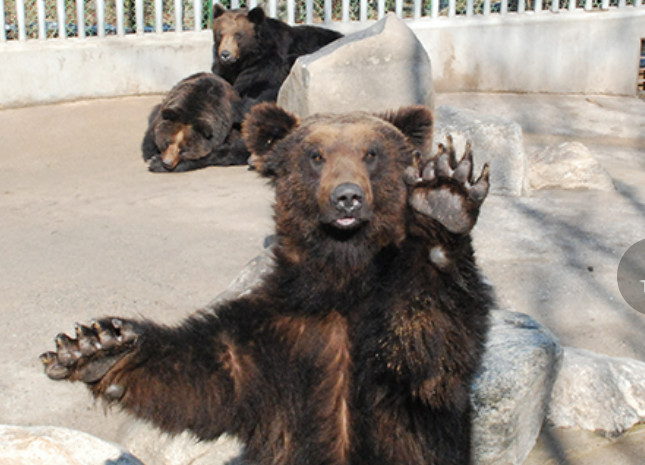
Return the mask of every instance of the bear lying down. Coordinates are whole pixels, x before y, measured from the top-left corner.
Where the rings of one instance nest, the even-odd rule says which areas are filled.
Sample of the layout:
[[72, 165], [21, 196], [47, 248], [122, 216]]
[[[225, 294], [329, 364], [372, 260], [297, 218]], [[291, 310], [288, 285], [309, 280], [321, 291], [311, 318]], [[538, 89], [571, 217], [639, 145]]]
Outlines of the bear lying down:
[[209, 73], [197, 73], [182, 80], [174, 86], [164, 99], [161, 104], [154, 107], [149, 118], [149, 124], [142, 142], [142, 152], [144, 160], [149, 163], [149, 170], [154, 172], [185, 171], [216, 165], [230, 165], [245, 164], [249, 156], [240, 133], [240, 123], [243, 117], [240, 98], [231, 85], [220, 77]]
[[260, 174], [271, 179], [275, 192], [275, 268], [252, 293], [193, 315], [176, 327], [161, 326], [151, 321], [105, 317], [86, 326], [77, 325], [74, 338], [61, 334], [56, 339], [56, 351], [41, 355], [48, 377], [86, 382], [93, 394], [173, 434], [187, 429], [201, 439], [212, 440], [227, 432], [245, 443], [244, 460], [259, 464], [469, 465], [471, 418], [469, 387], [482, 357], [492, 296], [476, 267], [469, 234], [488, 189], [488, 169], [475, 181], [470, 151], [458, 162], [450, 143], [433, 158], [425, 156], [431, 143], [432, 117], [425, 107], [411, 107], [381, 116], [358, 113], [339, 116], [315, 116], [301, 121], [271, 103], [255, 106], [244, 126], [244, 137]]

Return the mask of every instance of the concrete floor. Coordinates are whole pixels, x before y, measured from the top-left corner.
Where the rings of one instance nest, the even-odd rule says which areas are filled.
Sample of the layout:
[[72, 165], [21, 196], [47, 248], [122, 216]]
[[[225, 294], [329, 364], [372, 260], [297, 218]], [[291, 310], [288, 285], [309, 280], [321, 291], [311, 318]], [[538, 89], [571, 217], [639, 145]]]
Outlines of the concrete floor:
[[[0, 138], [3, 142], [0, 176], [0, 309], [4, 317], [0, 327], [0, 372], [0, 423], [27, 425], [53, 424], [79, 429], [109, 440], [118, 440], [122, 416], [117, 412], [104, 413], [82, 386], [53, 382], [44, 377], [37, 355], [52, 348], [55, 334], [72, 331], [72, 323], [103, 315], [144, 316], [171, 323], [206, 304], [227, 286], [246, 262], [261, 252], [263, 238], [271, 232], [271, 190], [258, 176], [242, 167], [214, 168], [179, 174], [148, 173], [138, 151], [150, 108], [160, 100], [159, 95], [66, 103], [0, 111]], [[615, 180], [616, 192], [542, 190], [521, 198], [489, 197], [474, 233], [478, 260], [496, 288], [501, 305], [529, 314], [553, 330], [562, 343], [613, 355], [645, 359], [645, 316], [631, 309], [621, 298], [616, 281], [617, 264], [628, 247], [645, 238], [645, 102], [634, 98], [495, 94], [440, 94], [436, 102], [508, 117], [523, 125], [526, 151], [573, 139], [586, 145]], [[645, 434], [638, 428], [615, 442], [586, 433], [546, 430], [527, 464], [638, 465], [645, 463]]]

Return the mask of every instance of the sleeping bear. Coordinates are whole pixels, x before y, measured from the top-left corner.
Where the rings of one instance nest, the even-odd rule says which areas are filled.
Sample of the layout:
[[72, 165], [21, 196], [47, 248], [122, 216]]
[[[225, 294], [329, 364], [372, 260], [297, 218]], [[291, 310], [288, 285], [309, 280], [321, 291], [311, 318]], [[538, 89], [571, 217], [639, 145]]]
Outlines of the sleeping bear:
[[149, 118], [149, 124], [142, 142], [142, 152], [144, 161], [148, 162], [150, 172], [176, 172], [192, 170], [214, 165], [237, 165], [247, 163], [249, 154], [241, 138], [241, 99], [231, 85], [220, 77], [210, 73], [198, 73], [184, 79], [174, 86], [160, 105], [155, 106]]

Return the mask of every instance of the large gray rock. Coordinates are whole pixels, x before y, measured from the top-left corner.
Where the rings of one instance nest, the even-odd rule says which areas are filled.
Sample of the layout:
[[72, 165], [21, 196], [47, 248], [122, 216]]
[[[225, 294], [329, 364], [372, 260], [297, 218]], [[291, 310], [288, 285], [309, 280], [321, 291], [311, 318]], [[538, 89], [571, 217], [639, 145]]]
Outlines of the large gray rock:
[[569, 142], [557, 145], [550, 146], [541, 151], [529, 155], [529, 172], [530, 188], [537, 189], [559, 188], [566, 189], [596, 189], [606, 191], [615, 191], [611, 177], [592, 155], [586, 146], [578, 142]]
[[117, 446], [82, 432], [53, 426], [27, 427], [4, 425], [0, 425], [0, 465], [144, 465], [136, 457]]
[[546, 415], [553, 385], [560, 365], [562, 350], [557, 340], [550, 331], [524, 314], [495, 309], [491, 315], [491, 327], [482, 369], [474, 381], [471, 398], [475, 410], [473, 429], [473, 463], [479, 465], [519, 465], [524, 461], [535, 444]]
[[612, 357], [580, 349], [567, 347], [564, 352], [563, 363], [554, 387], [549, 408], [548, 419], [555, 427], [569, 427], [592, 431], [608, 436], [618, 436], [635, 424], [645, 421], [645, 363], [633, 359]]
[[528, 185], [526, 156], [524, 150], [522, 129], [518, 124], [510, 120], [500, 117], [443, 105], [436, 108], [436, 114], [434, 139], [435, 143], [444, 143], [447, 135], [452, 134], [459, 157], [467, 140], [471, 142], [476, 173], [480, 172], [483, 165], [488, 162], [490, 166], [490, 193], [511, 196], [521, 196], [527, 191]]
[[333, 112], [338, 113], [358, 110], [376, 112], [398, 108], [405, 105], [422, 104], [434, 109], [434, 92], [430, 60], [422, 45], [407, 25], [392, 13], [369, 28], [347, 36], [330, 44], [313, 54], [301, 57], [295, 63], [281, 89], [278, 98], [279, 105], [301, 117], [317, 113]]

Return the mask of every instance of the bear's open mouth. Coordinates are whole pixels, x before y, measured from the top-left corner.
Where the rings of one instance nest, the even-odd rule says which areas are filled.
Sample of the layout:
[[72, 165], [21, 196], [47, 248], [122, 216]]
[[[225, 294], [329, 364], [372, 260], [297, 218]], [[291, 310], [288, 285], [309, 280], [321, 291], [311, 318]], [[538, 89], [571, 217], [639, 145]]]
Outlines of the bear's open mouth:
[[339, 228], [344, 229], [352, 228], [357, 226], [361, 223], [360, 222], [357, 218], [353, 217], [344, 217], [335, 220], [334, 225]]

